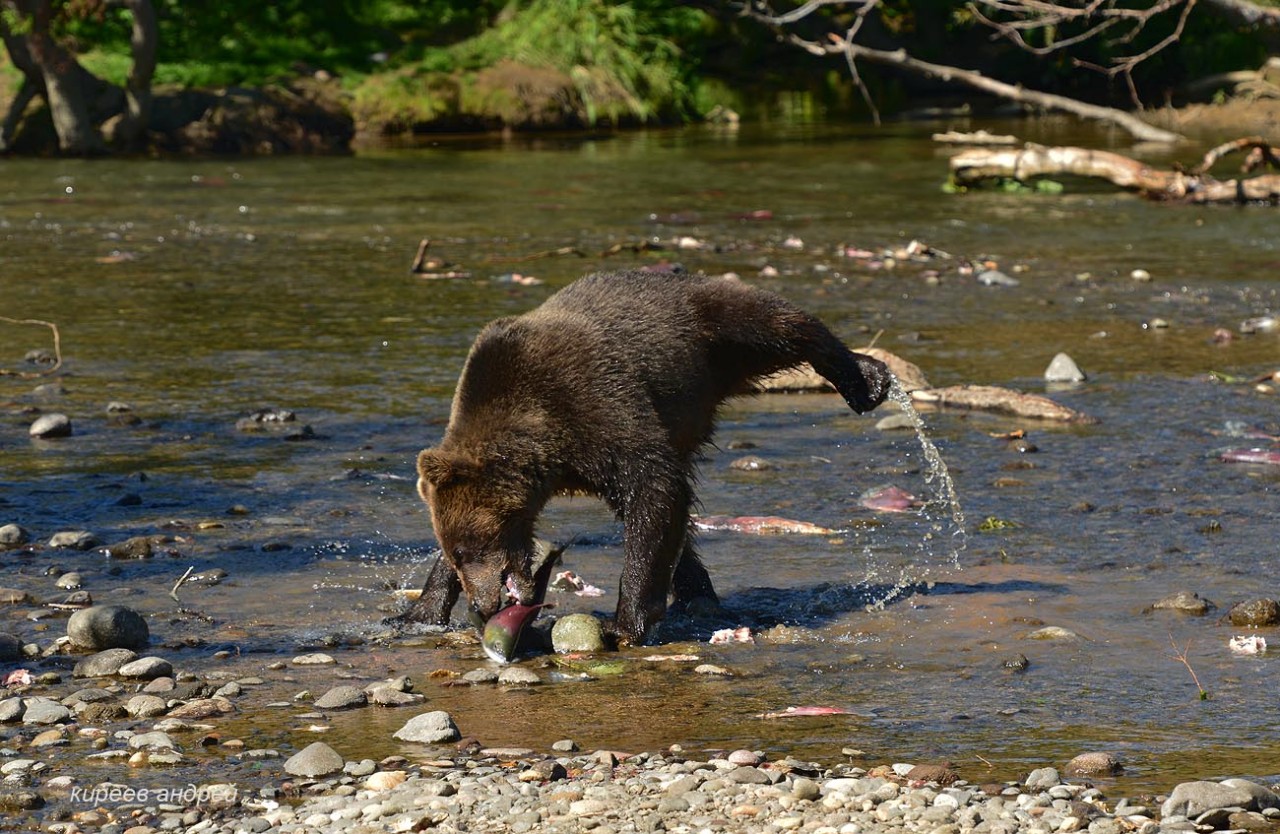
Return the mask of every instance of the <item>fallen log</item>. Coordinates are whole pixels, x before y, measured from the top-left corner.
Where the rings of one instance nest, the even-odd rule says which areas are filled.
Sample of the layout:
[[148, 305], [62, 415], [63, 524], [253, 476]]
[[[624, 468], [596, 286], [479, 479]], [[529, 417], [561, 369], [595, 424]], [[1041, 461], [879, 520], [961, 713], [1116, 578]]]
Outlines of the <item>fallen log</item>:
[[1247, 137], [1220, 145], [1207, 152], [1197, 167], [1190, 169], [1159, 169], [1139, 160], [1112, 152], [1068, 146], [1046, 146], [1029, 143], [1020, 148], [970, 148], [951, 157], [950, 168], [953, 182], [959, 187], [972, 187], [988, 180], [1010, 179], [1024, 182], [1043, 177], [1075, 176], [1103, 179], [1122, 189], [1139, 193], [1150, 199], [1196, 203], [1241, 203], [1264, 202], [1280, 205], [1280, 175], [1265, 174], [1243, 179], [1219, 180], [1208, 173], [1208, 169], [1223, 157], [1237, 151], [1250, 150], [1244, 167], [1247, 172], [1266, 164], [1280, 168], [1280, 150], [1271, 147], [1260, 137]]
[[1042, 396], [994, 386], [972, 385], [959, 385], [950, 387], [915, 390], [910, 394], [916, 403], [929, 406], [959, 408], [1008, 414], [1022, 418], [1086, 424], [1097, 422], [1096, 418], [1068, 407]]

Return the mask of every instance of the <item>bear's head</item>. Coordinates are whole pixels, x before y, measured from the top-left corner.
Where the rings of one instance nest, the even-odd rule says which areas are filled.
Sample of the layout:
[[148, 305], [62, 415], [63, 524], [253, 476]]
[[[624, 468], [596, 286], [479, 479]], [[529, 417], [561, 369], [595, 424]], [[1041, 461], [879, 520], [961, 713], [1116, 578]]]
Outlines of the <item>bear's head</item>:
[[509, 466], [491, 465], [459, 452], [438, 448], [423, 449], [418, 458], [418, 491], [430, 510], [434, 531], [445, 558], [460, 581], [472, 614], [485, 621], [499, 610], [509, 599], [528, 605], [539, 603], [546, 587], [538, 588], [534, 563], [537, 552], [534, 539], [534, 524], [540, 503], [531, 499], [529, 484]]

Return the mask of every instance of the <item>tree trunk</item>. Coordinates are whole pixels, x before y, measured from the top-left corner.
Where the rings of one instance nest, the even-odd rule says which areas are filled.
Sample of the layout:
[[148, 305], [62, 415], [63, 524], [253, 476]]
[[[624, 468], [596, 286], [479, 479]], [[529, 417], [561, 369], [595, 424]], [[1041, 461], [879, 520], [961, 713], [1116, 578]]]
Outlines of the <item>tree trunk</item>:
[[19, 8], [30, 16], [31, 26], [26, 36], [26, 43], [33, 63], [39, 72], [44, 84], [44, 92], [58, 137], [60, 150], [65, 154], [84, 155], [101, 152], [104, 148], [101, 136], [93, 124], [89, 100], [88, 82], [98, 80], [81, 67], [72, 55], [55, 41], [50, 31], [52, 12], [50, 0], [27, 0], [18, 4]]
[[120, 147], [127, 150], [136, 150], [140, 146], [149, 123], [152, 103], [151, 84], [156, 64], [158, 32], [155, 12], [151, 0], [121, 0], [121, 4], [130, 11], [132, 22], [131, 45], [133, 62], [125, 87], [126, 102], [125, 111], [112, 139]]

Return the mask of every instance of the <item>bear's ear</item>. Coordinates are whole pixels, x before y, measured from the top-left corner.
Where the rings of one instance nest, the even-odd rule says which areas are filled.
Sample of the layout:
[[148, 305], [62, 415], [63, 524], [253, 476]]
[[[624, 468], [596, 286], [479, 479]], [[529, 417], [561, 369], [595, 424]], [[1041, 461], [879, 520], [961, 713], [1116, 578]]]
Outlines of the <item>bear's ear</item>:
[[475, 464], [467, 459], [443, 451], [437, 448], [429, 448], [420, 452], [417, 461], [417, 467], [420, 480], [438, 487], [449, 481], [459, 478], [475, 468]]
[[421, 451], [417, 459], [417, 468], [420, 480], [436, 486], [446, 481], [452, 476], [453, 468], [449, 456], [437, 449], [429, 448]]

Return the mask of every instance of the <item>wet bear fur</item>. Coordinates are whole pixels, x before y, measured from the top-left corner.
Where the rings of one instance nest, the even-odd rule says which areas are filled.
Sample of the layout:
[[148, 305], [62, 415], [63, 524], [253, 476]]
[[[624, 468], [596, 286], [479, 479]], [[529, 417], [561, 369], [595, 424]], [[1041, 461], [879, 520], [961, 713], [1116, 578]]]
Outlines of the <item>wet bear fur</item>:
[[609, 628], [622, 643], [640, 643], [665, 613], [670, 593], [679, 604], [701, 597], [715, 602], [714, 588], [695, 550], [689, 526], [696, 454], [712, 437], [717, 408], [726, 398], [749, 391], [753, 381], [806, 361], [831, 382], [856, 413], [872, 410], [885, 398], [892, 376], [881, 362], [849, 350], [823, 323], [779, 296], [733, 279], [633, 271], [596, 273], [570, 284], [531, 312], [490, 322], [476, 338], [459, 379], [446, 432], [439, 445], [420, 452], [418, 490], [427, 504], [442, 553], [405, 620], [445, 624], [460, 593], [465, 593], [473, 615], [483, 621], [498, 611], [509, 595], [528, 605], [542, 600], [550, 570], [537, 562], [534, 535], [537, 517], [552, 495], [585, 493], [600, 497], [624, 523], [624, 557], [616, 614]]

